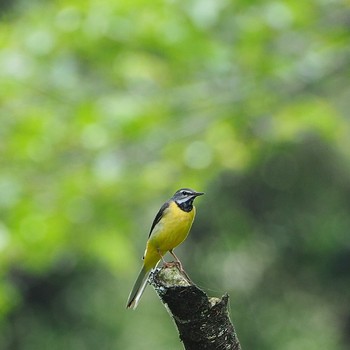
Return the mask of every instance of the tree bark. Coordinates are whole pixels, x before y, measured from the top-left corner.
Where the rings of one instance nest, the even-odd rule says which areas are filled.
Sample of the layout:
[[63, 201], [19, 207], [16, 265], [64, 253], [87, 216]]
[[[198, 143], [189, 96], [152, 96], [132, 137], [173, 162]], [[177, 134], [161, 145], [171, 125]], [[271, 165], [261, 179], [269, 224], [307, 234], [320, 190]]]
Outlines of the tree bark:
[[164, 267], [155, 269], [149, 277], [149, 281], [174, 320], [178, 330], [180, 338], [186, 350], [242, 350], [233, 325], [230, 320], [228, 310], [228, 303], [229, 297], [226, 293], [221, 299], [213, 297], [209, 297], [190, 280], [185, 272], [178, 270], [176, 263], [169, 263]]

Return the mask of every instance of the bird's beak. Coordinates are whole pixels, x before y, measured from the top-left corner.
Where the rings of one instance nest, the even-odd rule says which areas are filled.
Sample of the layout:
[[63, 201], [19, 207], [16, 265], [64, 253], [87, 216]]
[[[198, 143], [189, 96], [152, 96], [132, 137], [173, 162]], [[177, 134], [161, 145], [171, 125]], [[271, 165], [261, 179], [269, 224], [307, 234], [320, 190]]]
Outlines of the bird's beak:
[[195, 198], [196, 197], [199, 196], [206, 194], [203, 192], [198, 192], [194, 193]]

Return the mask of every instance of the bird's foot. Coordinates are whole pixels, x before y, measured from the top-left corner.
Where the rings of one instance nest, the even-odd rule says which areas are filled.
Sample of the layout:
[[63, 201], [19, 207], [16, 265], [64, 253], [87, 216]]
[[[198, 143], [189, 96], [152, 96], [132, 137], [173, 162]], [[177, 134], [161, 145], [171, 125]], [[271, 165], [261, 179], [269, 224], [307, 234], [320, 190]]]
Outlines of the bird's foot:
[[173, 262], [169, 262], [163, 263], [163, 266], [166, 268], [176, 267], [186, 280], [191, 284], [193, 284], [193, 283], [190, 278], [187, 274], [182, 265], [180, 261], [171, 261]]
[[176, 266], [176, 263], [174, 262], [169, 262], [163, 261], [163, 267], [166, 268], [170, 268]]

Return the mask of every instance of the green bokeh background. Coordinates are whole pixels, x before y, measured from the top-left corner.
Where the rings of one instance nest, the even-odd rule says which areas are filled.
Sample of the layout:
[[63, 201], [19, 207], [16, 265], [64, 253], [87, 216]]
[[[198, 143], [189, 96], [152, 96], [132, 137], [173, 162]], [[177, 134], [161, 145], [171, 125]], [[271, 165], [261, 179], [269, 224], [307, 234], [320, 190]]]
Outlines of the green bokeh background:
[[181, 344], [171, 320], [152, 289], [148, 288], [136, 312], [125, 311], [125, 302], [138, 271], [151, 222], [160, 205], [180, 187], [192, 187], [207, 194], [197, 200], [197, 217], [190, 236], [177, 252], [191, 278], [210, 295], [230, 294], [230, 312], [244, 350], [348, 349], [350, 345], [350, 131], [349, 119], [350, 37], [349, 26], [350, 6], [347, 0], [277, 1], [182, 0], [130, 1], [121, 0], [35, 1], [15, 0], [0, 4], [0, 350], [73, 349], [182, 349]]

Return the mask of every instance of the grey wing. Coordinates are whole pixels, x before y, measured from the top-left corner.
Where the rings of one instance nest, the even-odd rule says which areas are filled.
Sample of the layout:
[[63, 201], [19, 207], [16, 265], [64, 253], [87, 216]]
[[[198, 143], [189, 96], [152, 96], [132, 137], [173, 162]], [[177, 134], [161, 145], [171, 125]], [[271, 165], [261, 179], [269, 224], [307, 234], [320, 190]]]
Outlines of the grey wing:
[[163, 216], [164, 211], [169, 207], [169, 202], [165, 202], [160, 209], [156, 215], [156, 216], [152, 224], [149, 234], [148, 238], [149, 238], [154, 228], [160, 221]]

